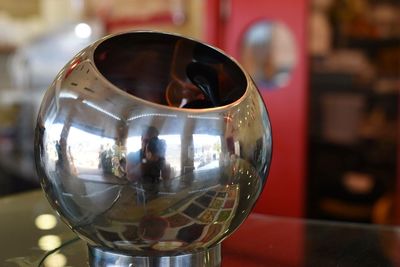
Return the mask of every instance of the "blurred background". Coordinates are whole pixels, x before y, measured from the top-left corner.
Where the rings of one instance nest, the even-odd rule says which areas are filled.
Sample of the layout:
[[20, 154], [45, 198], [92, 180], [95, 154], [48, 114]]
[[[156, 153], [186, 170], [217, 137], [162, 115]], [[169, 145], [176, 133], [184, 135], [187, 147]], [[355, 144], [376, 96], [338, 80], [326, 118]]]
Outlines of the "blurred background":
[[104, 35], [128, 30], [153, 29], [183, 34], [219, 47], [237, 59], [250, 73], [257, 84], [269, 110], [273, 127], [274, 152], [270, 175], [264, 192], [254, 212], [286, 216], [385, 224], [400, 224], [400, 146], [399, 142], [400, 66], [400, 2], [396, 0], [299, 0], [263, 1], [225, 0], [60, 0], [0, 0], [0, 195], [4, 196], [38, 188], [39, 184], [34, 166], [33, 153], [34, 124], [42, 96], [60, 69], [80, 50]]

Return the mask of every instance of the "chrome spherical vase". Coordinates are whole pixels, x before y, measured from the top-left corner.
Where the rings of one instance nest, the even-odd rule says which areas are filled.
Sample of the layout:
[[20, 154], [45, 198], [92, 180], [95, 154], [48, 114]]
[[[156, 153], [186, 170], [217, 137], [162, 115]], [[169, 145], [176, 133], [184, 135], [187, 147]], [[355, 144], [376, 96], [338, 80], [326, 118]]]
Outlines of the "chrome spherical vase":
[[90, 266], [217, 266], [221, 265], [220, 242], [238, 228], [249, 214], [265, 184], [271, 159], [272, 145], [270, 121], [262, 99], [251, 78], [236, 61], [214, 48], [185, 37], [157, 32], [128, 32], [105, 37], [80, 52], [62, 69], [44, 96], [37, 120], [35, 144], [36, 163], [42, 186], [50, 203], [69, 227], [88, 244]]

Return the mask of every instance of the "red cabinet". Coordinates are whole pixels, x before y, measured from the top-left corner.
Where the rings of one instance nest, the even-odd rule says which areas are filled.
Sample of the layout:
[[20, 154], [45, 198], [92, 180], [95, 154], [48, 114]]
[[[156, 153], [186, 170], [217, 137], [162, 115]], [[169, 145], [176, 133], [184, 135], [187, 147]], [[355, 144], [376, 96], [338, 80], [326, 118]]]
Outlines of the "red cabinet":
[[[288, 0], [272, 1], [255, 0], [251, 1], [235, 0], [212, 0], [208, 2], [207, 12], [209, 17], [206, 30], [207, 41], [221, 48], [241, 62], [250, 73], [258, 84], [270, 115], [273, 133], [273, 157], [270, 174], [265, 189], [254, 211], [258, 212], [288, 216], [304, 216], [306, 179], [305, 180], [306, 152], [307, 94], [306, 85], [307, 81], [306, 42], [306, 13], [308, 9], [306, 0], [294, 1]], [[269, 34], [268, 24], [274, 25], [283, 30], [279, 37], [293, 42], [285, 47], [278, 47], [284, 43], [276, 42], [278, 46], [270, 56], [275, 57], [274, 62], [278, 65], [282, 82], [274, 85], [264, 77], [257, 80], [257, 67], [262, 76], [266, 76], [268, 66], [266, 62], [256, 63], [260, 58], [268, 56], [258, 42]], [[254, 49], [248, 53], [247, 49]], [[253, 59], [249, 59], [252, 55]]]

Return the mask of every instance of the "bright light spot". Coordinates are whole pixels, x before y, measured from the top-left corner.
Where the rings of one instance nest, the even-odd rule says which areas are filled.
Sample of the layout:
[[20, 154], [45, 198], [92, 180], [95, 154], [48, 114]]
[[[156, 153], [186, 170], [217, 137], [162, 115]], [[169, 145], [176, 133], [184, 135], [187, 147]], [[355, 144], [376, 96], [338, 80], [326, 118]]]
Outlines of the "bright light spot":
[[46, 235], [44, 236], [43, 236], [39, 239], [38, 244], [40, 248], [41, 249], [45, 251], [49, 251], [54, 249], [60, 246], [61, 244], [61, 238], [55, 235]]
[[35, 223], [36, 227], [42, 230], [49, 230], [54, 228], [57, 224], [57, 220], [55, 216], [50, 214], [41, 214], [43, 215], [39, 215], [35, 220]]
[[75, 94], [70, 92], [61, 92], [59, 96], [61, 98], [65, 98], [76, 99], [79, 97]]
[[134, 152], [140, 149], [141, 149], [141, 136], [132, 136], [127, 138], [126, 146], [127, 148], [127, 154], [131, 153], [129, 152]]
[[105, 110], [99, 106], [89, 101], [85, 100], [82, 101], [82, 102], [87, 105], [107, 115], [117, 120], [121, 120], [122, 119], [117, 116]]
[[88, 38], [91, 36], [92, 30], [90, 26], [88, 24], [84, 23], [80, 23], [75, 26], [75, 32], [76, 36], [83, 39]]
[[67, 261], [67, 260], [66, 256], [60, 253], [55, 253], [57, 254], [52, 254], [48, 256], [44, 262], [44, 266], [47, 267], [62, 267], [66, 265]]

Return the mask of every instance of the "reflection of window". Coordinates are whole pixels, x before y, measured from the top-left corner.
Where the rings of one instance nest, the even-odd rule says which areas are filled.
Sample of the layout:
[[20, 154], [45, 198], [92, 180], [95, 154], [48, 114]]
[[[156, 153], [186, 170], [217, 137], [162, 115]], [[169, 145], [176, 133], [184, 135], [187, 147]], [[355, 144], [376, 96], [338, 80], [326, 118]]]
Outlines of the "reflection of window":
[[[99, 156], [101, 152], [109, 149], [114, 150], [115, 143], [113, 139], [107, 138], [93, 134], [77, 128], [71, 127], [68, 134], [66, 145], [66, 153], [75, 167], [90, 169], [98, 169], [98, 164]], [[60, 142], [61, 135], [64, 125], [58, 123], [50, 126], [48, 130], [49, 131], [46, 149], [48, 156], [49, 164], [54, 164], [58, 160], [59, 154], [57, 150], [57, 146]]]
[[47, 139], [48, 137], [46, 148], [47, 153], [49, 162], [47, 163], [52, 165], [54, 169], [54, 163], [58, 160], [58, 156], [56, 146], [57, 142], [59, 141], [63, 126], [62, 124], [58, 123], [59, 124], [55, 124], [48, 126], [48, 132]]
[[110, 149], [114, 151], [116, 149], [112, 147], [116, 144], [113, 139], [100, 136], [90, 133], [74, 127], [71, 127], [68, 135], [67, 144], [68, 153], [72, 156], [75, 167], [91, 169], [97, 169], [98, 167], [99, 156], [102, 151]]
[[127, 154], [138, 151], [141, 149], [141, 136], [132, 136], [128, 138], [127, 137], [126, 146]]
[[181, 168], [181, 139], [180, 135], [160, 135], [159, 138], [165, 140], [166, 144], [166, 160], [170, 165], [173, 170], [177, 173], [179, 173]]
[[206, 169], [211, 168], [218, 167], [219, 162], [219, 158], [221, 150], [221, 141], [220, 136], [203, 134], [194, 134], [193, 137], [194, 161], [194, 165], [196, 169]]
[[280, 23], [261, 20], [255, 23], [248, 28], [243, 37], [240, 54], [242, 63], [245, 68], [252, 76], [258, 86], [262, 88], [278, 88], [284, 86], [289, 80], [291, 73], [296, 62], [296, 52], [294, 39], [289, 29], [284, 25]]

